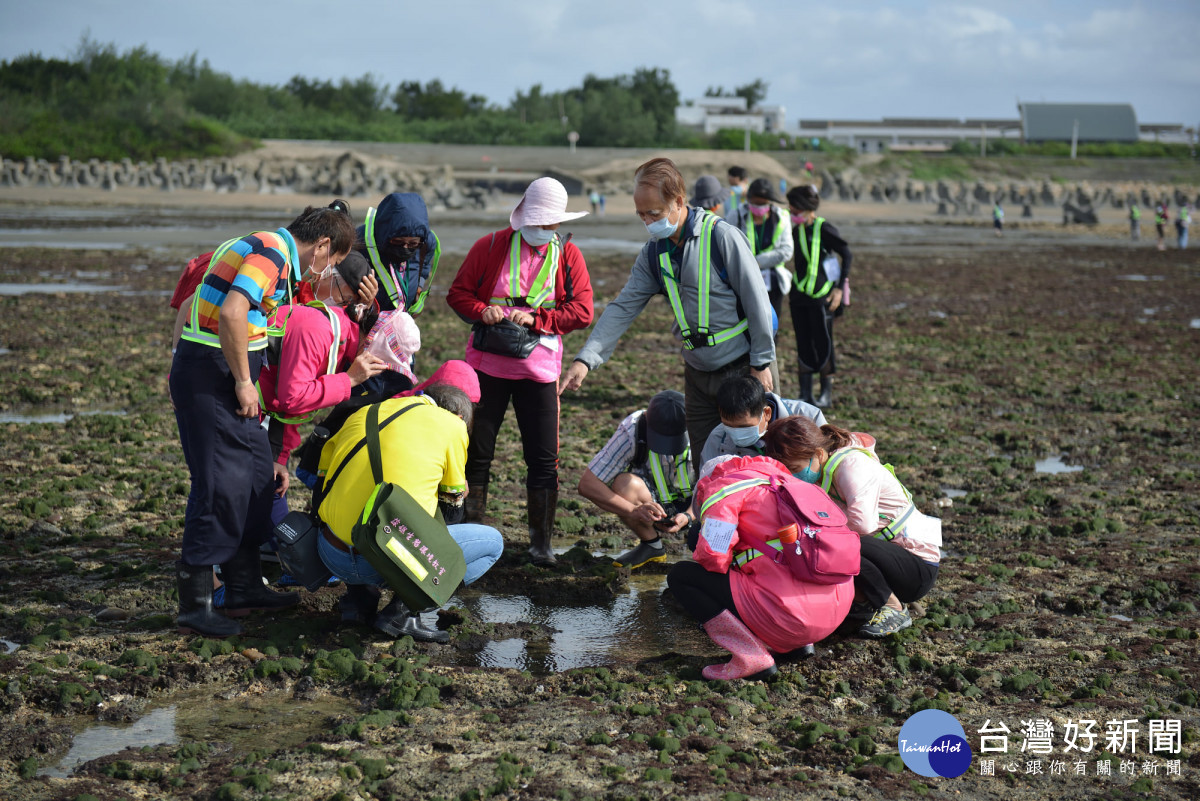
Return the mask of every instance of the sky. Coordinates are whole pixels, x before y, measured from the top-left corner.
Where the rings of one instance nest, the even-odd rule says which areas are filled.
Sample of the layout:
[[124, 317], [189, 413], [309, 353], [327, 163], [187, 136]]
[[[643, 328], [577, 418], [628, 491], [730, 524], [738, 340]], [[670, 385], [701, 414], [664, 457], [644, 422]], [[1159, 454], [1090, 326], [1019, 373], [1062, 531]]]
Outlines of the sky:
[[702, 96], [707, 87], [735, 88], [761, 78], [768, 83], [767, 103], [785, 105], [789, 130], [800, 119], [878, 119], [883, 117], [1018, 118], [1017, 102], [1131, 102], [1140, 123], [1200, 123], [1200, 0], [997, 0], [993, 2], [925, 0], [835, 0], [822, 4], [782, 0], [657, 0], [393, 1], [207, 0], [187, 4], [160, 0], [0, 0], [0, 61], [35, 52], [47, 58], [72, 58], [84, 36], [123, 52], [140, 45], [172, 62], [195, 53], [215, 70], [260, 83], [283, 84], [296, 75], [335, 82], [368, 74], [394, 89], [401, 81], [441, 81], [502, 106], [536, 83], [548, 92], [578, 86], [587, 73], [610, 78], [643, 67], [666, 68], [683, 98]]

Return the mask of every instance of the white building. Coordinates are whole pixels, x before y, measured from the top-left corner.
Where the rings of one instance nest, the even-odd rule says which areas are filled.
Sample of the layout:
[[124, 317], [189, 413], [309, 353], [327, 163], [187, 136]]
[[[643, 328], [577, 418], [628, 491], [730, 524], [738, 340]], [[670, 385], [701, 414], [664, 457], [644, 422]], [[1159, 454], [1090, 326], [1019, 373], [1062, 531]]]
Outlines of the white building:
[[930, 118], [885, 118], [877, 121], [857, 120], [801, 120], [798, 124], [798, 137], [803, 140], [815, 138], [852, 148], [862, 153], [874, 153], [889, 150], [945, 150], [958, 141], [966, 140], [978, 144], [980, 138], [1021, 140], [1021, 120]]
[[757, 106], [750, 110], [744, 97], [702, 97], [686, 101], [684, 105], [676, 107], [675, 115], [677, 124], [698, 130], [708, 136], [722, 129], [748, 130], [755, 133], [783, 131], [786, 119], [786, 108], [780, 105]]

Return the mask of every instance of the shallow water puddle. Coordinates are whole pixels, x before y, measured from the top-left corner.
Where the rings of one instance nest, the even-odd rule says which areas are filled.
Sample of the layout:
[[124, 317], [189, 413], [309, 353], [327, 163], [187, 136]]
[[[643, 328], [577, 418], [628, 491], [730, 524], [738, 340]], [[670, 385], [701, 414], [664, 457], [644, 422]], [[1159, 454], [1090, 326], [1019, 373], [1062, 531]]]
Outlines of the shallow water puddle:
[[1156, 275], [1129, 274], [1116, 276], [1116, 280], [1121, 280], [1139, 282], [1160, 281], [1164, 280], [1164, 276]]
[[86, 762], [127, 749], [195, 742], [228, 744], [234, 754], [248, 753], [262, 747], [266, 741], [276, 748], [291, 747], [328, 728], [328, 718], [354, 711], [356, 707], [352, 702], [337, 697], [326, 697], [310, 701], [298, 700], [289, 691], [224, 700], [215, 697], [212, 689], [174, 696], [170, 705], [154, 709], [132, 724], [126, 725], [99, 723], [88, 726], [77, 734], [68, 753], [55, 765], [42, 768], [38, 775], [64, 778]]
[[114, 292], [129, 289], [123, 285], [94, 284], [78, 282], [66, 282], [64, 283], [26, 284], [16, 283], [0, 283], [0, 296], [20, 296], [30, 294], [85, 293], [99, 293]]
[[663, 605], [661, 594], [666, 585], [665, 575], [631, 576], [629, 593], [603, 605], [581, 606], [550, 606], [535, 604], [525, 596], [485, 594], [455, 598], [481, 621], [488, 623], [533, 623], [555, 630], [543, 638], [527, 640], [516, 638], [490, 642], [477, 652], [464, 655], [463, 664], [524, 670], [543, 675], [580, 667], [628, 664], [673, 651], [683, 653], [705, 653], [712, 650], [712, 645], [693, 621], [680, 611]]
[[20, 648], [19, 644], [7, 639], [0, 638], [0, 647], [3, 647], [5, 655], [13, 653]]
[[1085, 467], [1077, 465], [1068, 465], [1063, 461], [1063, 457], [1061, 455], [1044, 458], [1035, 462], [1035, 473], [1055, 474], [1077, 472], [1082, 471]]
[[0, 424], [6, 423], [29, 424], [62, 424], [77, 416], [91, 416], [104, 415], [125, 416], [127, 411], [119, 410], [89, 410], [77, 412], [52, 412], [33, 414], [26, 414], [14, 412], [6, 412], [0, 413]]
[[1193, 318], [1189, 324], [1189, 328], [1194, 329], [1200, 329], [1200, 318]]
[[941, 488], [941, 491], [945, 497], [950, 498], [964, 497], [968, 494], [967, 490], [951, 488]]

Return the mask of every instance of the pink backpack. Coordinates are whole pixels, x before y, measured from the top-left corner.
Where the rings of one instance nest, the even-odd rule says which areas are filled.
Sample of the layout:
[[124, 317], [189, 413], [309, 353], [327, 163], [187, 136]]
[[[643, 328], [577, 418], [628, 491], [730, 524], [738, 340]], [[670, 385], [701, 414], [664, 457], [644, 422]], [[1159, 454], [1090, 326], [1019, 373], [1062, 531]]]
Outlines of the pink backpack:
[[776, 562], [786, 565], [797, 580], [832, 586], [850, 580], [860, 572], [860, 540], [858, 534], [848, 527], [846, 514], [818, 486], [790, 478], [773, 477], [759, 480], [758, 484], [767, 485], [778, 505], [778, 515], [782, 524], [796, 523], [799, 533], [795, 545], [781, 544], [779, 548], [769, 545], [748, 531], [738, 529], [739, 538]]

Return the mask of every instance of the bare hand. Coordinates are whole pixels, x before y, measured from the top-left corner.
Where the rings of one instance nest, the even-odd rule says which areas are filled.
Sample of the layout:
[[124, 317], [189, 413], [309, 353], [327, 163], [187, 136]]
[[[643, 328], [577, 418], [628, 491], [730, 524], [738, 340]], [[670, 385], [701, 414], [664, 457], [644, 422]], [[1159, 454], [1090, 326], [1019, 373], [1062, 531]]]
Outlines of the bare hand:
[[763, 386], [765, 391], [770, 392], [774, 390], [773, 381], [769, 366], [761, 370], [755, 370], [752, 366], [750, 370], [750, 375], [759, 381]]
[[522, 327], [531, 328], [535, 322], [533, 315], [523, 311], [518, 310], [514, 310], [509, 317], [512, 322]]
[[579, 389], [588, 373], [589, 369], [587, 365], [580, 361], [574, 361], [560, 379], [558, 390], [560, 396], [566, 390], [575, 390]]
[[372, 304], [377, 295], [379, 284], [373, 273], [369, 273], [361, 280], [357, 294], [360, 302], [368, 305]]
[[481, 321], [487, 325], [493, 325], [504, 319], [504, 315], [499, 306], [487, 306], [484, 310], [481, 316]]
[[358, 355], [347, 371], [353, 386], [358, 386], [370, 378], [380, 373], [387, 368], [387, 363], [370, 353], [365, 351]]
[[689, 524], [689, 519], [686, 513], [680, 512], [660, 522], [656, 527], [660, 532], [669, 534], [678, 532], [683, 529], [687, 528]]
[[631, 511], [630, 516], [635, 519], [643, 522], [652, 523], [666, 517], [665, 512], [661, 506], [656, 502], [651, 501], [637, 506]]
[[235, 384], [235, 394], [239, 407], [237, 415], [248, 418], [257, 418], [260, 412], [258, 391], [256, 387], [253, 383], [249, 383], [241, 385]]
[[290, 485], [290, 474], [286, 467], [276, 462], [273, 466], [275, 489], [274, 493], [276, 497], [282, 497], [287, 491]]
[[841, 304], [842, 298], [842, 289], [836, 288], [830, 292], [830, 301], [828, 307], [830, 311], [836, 311]]

